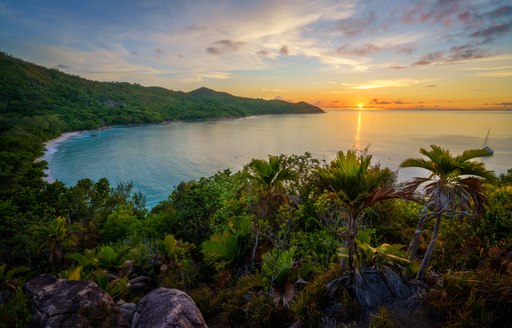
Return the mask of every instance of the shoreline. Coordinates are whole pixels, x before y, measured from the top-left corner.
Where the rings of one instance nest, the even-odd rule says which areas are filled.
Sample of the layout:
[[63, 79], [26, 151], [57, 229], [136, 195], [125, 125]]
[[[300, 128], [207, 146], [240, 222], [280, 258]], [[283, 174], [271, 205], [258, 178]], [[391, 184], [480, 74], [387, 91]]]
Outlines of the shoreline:
[[[43, 180], [50, 183], [56, 180], [50, 175], [51, 171], [49, 165], [49, 161], [53, 155], [57, 150], [57, 146], [61, 143], [72, 137], [94, 132], [106, 130], [118, 127], [130, 127], [150, 125], [168, 125], [181, 122], [187, 123], [196, 122], [221, 121], [251, 118], [259, 116], [291, 115], [298, 115], [296, 114], [266, 114], [264, 115], [238, 116], [228, 116], [202, 119], [184, 120], [166, 120], [158, 122], [144, 123], [131, 123], [119, 125], [110, 125], [88, 130], [82, 130], [66, 132], [60, 135], [56, 138], [45, 141], [43, 144], [45, 148], [44, 154], [40, 157], [36, 158], [34, 162], [46, 161], [48, 164], [48, 168], [44, 170], [45, 176]], [[318, 113], [302, 113], [299, 115], [316, 114], [325, 114], [325, 111]]]
[[[44, 182], [52, 183], [56, 181], [56, 179], [52, 177], [49, 163], [51, 158], [57, 151], [58, 145], [72, 137], [78, 136], [97, 131], [101, 131], [119, 127], [131, 127], [149, 125], [168, 125], [180, 122], [199, 122], [204, 120], [163, 120], [165, 121], [146, 123], [131, 123], [120, 125], [109, 125], [87, 130], [81, 130], [65, 132], [53, 139], [48, 140], [43, 143], [45, 149], [43, 155], [35, 159], [34, 162], [46, 161], [48, 163], [48, 167], [42, 171], [46, 175], [42, 178]], [[244, 117], [223, 117], [219, 118], [207, 119], [203, 121], [213, 121], [234, 119], [241, 118], [246, 118]]]
[[49, 163], [51, 158], [57, 151], [58, 145], [73, 137], [80, 136], [92, 132], [106, 130], [117, 126], [105, 126], [94, 129], [88, 130], [82, 130], [66, 132], [53, 139], [48, 140], [43, 143], [45, 149], [43, 155], [37, 158], [36, 158], [34, 162], [38, 162], [45, 161], [48, 163], [48, 167], [43, 171], [46, 176], [43, 177], [43, 180], [49, 183], [55, 182], [57, 180], [52, 177], [50, 168]]
[[48, 140], [43, 143], [45, 150], [43, 155], [35, 160], [35, 162], [45, 161], [48, 163], [48, 167], [43, 171], [46, 176], [43, 177], [43, 180], [50, 183], [54, 182], [55, 180], [51, 175], [50, 169], [49, 162], [52, 157], [57, 151], [57, 146], [61, 143], [72, 137], [80, 135], [87, 132], [83, 131], [74, 131], [72, 132], [67, 132], [60, 135], [56, 138]]

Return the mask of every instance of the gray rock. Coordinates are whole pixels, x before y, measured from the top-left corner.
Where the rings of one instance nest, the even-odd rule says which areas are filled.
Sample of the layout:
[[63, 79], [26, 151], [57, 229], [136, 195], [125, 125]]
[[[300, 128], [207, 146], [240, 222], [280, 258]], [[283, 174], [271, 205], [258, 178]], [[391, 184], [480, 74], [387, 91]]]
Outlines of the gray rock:
[[60, 279], [48, 276], [38, 276], [25, 284], [24, 288], [31, 305], [33, 317], [33, 322], [30, 327], [57, 327], [61, 328], [74, 327], [109, 327], [114, 326], [117, 320], [115, 304], [111, 296], [105, 293], [94, 283], [90, 281], [75, 281]]
[[121, 319], [119, 323], [119, 327], [130, 327], [131, 325], [132, 320], [137, 308], [137, 305], [133, 303], [125, 303], [121, 304], [118, 304], [118, 308]]
[[138, 303], [136, 312], [133, 319], [131, 328], [162, 328], [166, 327], [181, 328], [202, 328], [207, 326], [201, 313], [192, 299], [185, 293], [176, 289], [170, 289], [161, 287], [154, 290], [149, 293]]

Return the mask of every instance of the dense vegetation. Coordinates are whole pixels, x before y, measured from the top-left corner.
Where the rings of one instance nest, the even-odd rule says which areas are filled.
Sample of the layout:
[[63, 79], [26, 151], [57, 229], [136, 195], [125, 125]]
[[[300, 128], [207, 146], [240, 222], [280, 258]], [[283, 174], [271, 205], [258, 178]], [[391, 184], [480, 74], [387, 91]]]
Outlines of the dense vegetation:
[[173, 91], [157, 87], [147, 87], [121, 82], [102, 82], [92, 81], [29, 63], [0, 52], [0, 102], [1, 124], [4, 130], [15, 125], [20, 125], [32, 132], [36, 131], [44, 137], [52, 137], [66, 131], [92, 129], [109, 125], [147, 123], [174, 120], [189, 120], [238, 117], [253, 115], [276, 114], [321, 113], [321, 109], [303, 102], [294, 104], [278, 100], [267, 100], [236, 97], [226, 93], [218, 92], [205, 88], [201, 88], [188, 93]]
[[[96, 86], [95, 96], [110, 94], [102, 111], [93, 106], [81, 108], [80, 101], [69, 100], [67, 94], [58, 102], [36, 89], [47, 81], [33, 72], [33, 88], [14, 80], [9, 88], [2, 82], [0, 173], [2, 187], [0, 194], [0, 326], [26, 326], [31, 318], [21, 284], [41, 272], [68, 279], [86, 279], [94, 281], [117, 300], [136, 301], [156, 286], [178, 288], [190, 294], [211, 327], [319, 327], [353, 326], [390, 327], [394, 325], [425, 327], [506, 327], [512, 317], [512, 170], [497, 178], [477, 160], [489, 154], [480, 150], [469, 150], [458, 155], [436, 146], [421, 150], [421, 158], [404, 159], [402, 167], [421, 167], [432, 173], [429, 179], [416, 179], [399, 186], [391, 170], [374, 164], [366, 151], [343, 151], [330, 163], [317, 161], [310, 154], [253, 159], [241, 172], [224, 171], [198, 180], [182, 182], [167, 199], [148, 212], [144, 205], [144, 196], [132, 192], [130, 183], [111, 186], [105, 178], [95, 182], [85, 179], [70, 187], [41, 180], [46, 163], [33, 161], [42, 153], [44, 140], [69, 129], [86, 128], [78, 125], [89, 113], [94, 127], [106, 124], [129, 123], [133, 103], [145, 100], [147, 95], [168, 92], [129, 85], [92, 82], [41, 68], [4, 56], [2, 68], [10, 61], [36, 72], [55, 73], [56, 78]], [[232, 97], [201, 89], [185, 97], [224, 99]], [[140, 104], [140, 112], [150, 116], [165, 113]], [[101, 114], [113, 100], [119, 101], [119, 110]], [[27, 94], [41, 96], [40, 102]], [[127, 92], [139, 89], [139, 95]]]

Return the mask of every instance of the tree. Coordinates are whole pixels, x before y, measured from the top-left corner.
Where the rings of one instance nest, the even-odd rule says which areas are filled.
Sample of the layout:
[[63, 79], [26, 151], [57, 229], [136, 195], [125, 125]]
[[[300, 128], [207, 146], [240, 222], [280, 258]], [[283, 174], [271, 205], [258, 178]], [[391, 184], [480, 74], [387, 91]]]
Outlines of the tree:
[[382, 168], [377, 165], [371, 165], [372, 156], [364, 152], [358, 156], [354, 150], [349, 150], [346, 154], [341, 150], [337, 156], [327, 167], [318, 169], [317, 172], [321, 180], [330, 191], [330, 196], [338, 198], [347, 218], [347, 225], [345, 233], [345, 245], [348, 249], [348, 260], [349, 268], [353, 269], [353, 257], [355, 246], [354, 240], [358, 230], [358, 222], [365, 210], [366, 209], [376, 203], [387, 199], [403, 197], [403, 194], [396, 190], [391, 184], [393, 173], [387, 168]]
[[269, 156], [268, 161], [260, 159], [253, 159], [247, 166], [245, 175], [249, 180], [253, 182], [255, 187], [258, 188], [260, 196], [255, 221], [255, 229], [256, 231], [255, 242], [252, 254], [252, 261], [254, 262], [258, 245], [260, 229], [259, 225], [262, 219], [268, 219], [269, 215], [279, 207], [284, 202], [289, 199], [285, 192], [285, 183], [296, 178], [296, 174], [291, 170], [287, 168], [284, 164], [283, 158], [276, 156]]
[[61, 267], [65, 264], [66, 258], [66, 252], [69, 248], [74, 247], [78, 244], [78, 237], [69, 227], [64, 217], [58, 217], [58, 218], [46, 224], [39, 223], [32, 226], [31, 231], [33, 235], [35, 245], [38, 252], [47, 252], [49, 257], [48, 258], [49, 263]]
[[426, 199], [425, 209], [419, 221], [418, 228], [409, 249], [411, 254], [415, 254], [423, 225], [432, 218], [436, 219], [431, 239], [416, 278], [422, 281], [430, 262], [437, 239], [442, 218], [469, 215], [471, 210], [475, 213], [480, 213], [486, 200], [483, 188], [484, 179], [491, 181], [495, 179], [493, 172], [486, 170], [483, 162], [471, 161], [475, 158], [493, 156], [483, 149], [475, 149], [465, 150], [462, 154], [454, 156], [447, 150], [435, 145], [431, 145], [431, 150], [420, 148], [420, 153], [429, 159], [417, 158], [408, 158], [401, 163], [400, 167], [411, 167], [422, 168], [430, 171], [429, 176], [425, 178], [418, 177], [407, 184], [406, 189], [413, 192], [422, 186]]

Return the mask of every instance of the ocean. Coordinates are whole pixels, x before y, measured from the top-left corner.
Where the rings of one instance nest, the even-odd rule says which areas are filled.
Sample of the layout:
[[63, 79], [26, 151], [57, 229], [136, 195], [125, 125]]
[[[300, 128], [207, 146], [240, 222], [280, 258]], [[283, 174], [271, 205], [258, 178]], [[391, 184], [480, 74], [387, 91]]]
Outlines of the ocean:
[[317, 159], [330, 161], [339, 150], [368, 148], [368, 153], [373, 155], [374, 162], [398, 171], [398, 181], [404, 181], [416, 176], [426, 176], [424, 171], [410, 168], [398, 169], [399, 164], [408, 157], [420, 157], [419, 148], [429, 148], [432, 143], [449, 149], [453, 153], [459, 153], [466, 149], [481, 148], [490, 128], [487, 146], [494, 148], [494, 157], [482, 159], [487, 168], [502, 174], [512, 167], [512, 112], [496, 111], [362, 110], [346, 110], [342, 111], [330, 111], [324, 114], [299, 115], [261, 116], [236, 119], [194, 122], [178, 122], [162, 125], [123, 126], [92, 132], [72, 133], [48, 144], [44, 158], [49, 164], [48, 177], [49, 181], [60, 180], [70, 187], [80, 179], [89, 178], [95, 181], [103, 177], [107, 177], [113, 186], [120, 182], [133, 182], [135, 189], [146, 195], [148, 209], [167, 198], [174, 188], [182, 181], [205, 177], [229, 168], [234, 172], [239, 170], [253, 158], [265, 158], [269, 155], [310, 153]]

